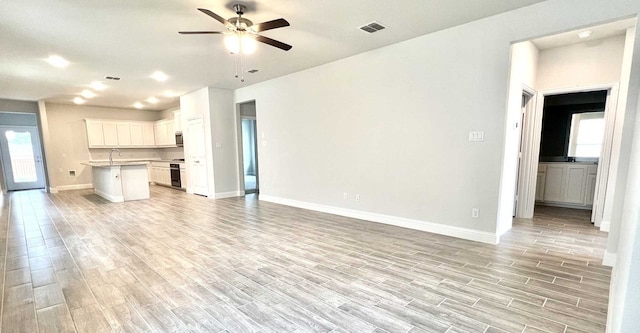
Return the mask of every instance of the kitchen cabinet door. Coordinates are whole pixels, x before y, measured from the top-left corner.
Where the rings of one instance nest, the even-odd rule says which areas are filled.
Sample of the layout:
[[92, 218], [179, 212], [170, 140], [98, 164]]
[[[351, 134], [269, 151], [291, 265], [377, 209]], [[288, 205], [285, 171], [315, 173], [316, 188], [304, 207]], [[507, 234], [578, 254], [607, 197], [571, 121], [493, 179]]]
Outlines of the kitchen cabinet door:
[[155, 124], [155, 144], [160, 146], [163, 145], [167, 145], [166, 125], [167, 124], [163, 122], [159, 122]]
[[141, 124], [142, 130], [142, 137], [143, 141], [142, 145], [145, 146], [154, 146], [156, 145], [155, 140], [154, 125], [155, 124], [150, 122], [148, 123], [143, 123]]
[[104, 122], [102, 123], [104, 138], [104, 145], [107, 146], [118, 146], [118, 140], [117, 123], [115, 122]]
[[90, 148], [104, 146], [104, 142], [103, 125], [101, 121], [94, 121], [86, 120], [86, 126], [88, 145]]
[[166, 122], [167, 139], [167, 143], [165, 144], [172, 145], [176, 145], [175, 132], [175, 121], [171, 120]]
[[563, 201], [569, 203], [580, 204], [584, 204], [585, 198], [585, 190], [587, 171], [587, 167], [583, 165], [577, 165], [573, 166], [568, 166], [566, 170], [566, 188], [565, 197]]
[[129, 124], [130, 131], [131, 145], [134, 146], [142, 146], [144, 145], [143, 134], [142, 124], [140, 123], [133, 123]]
[[116, 124], [118, 140], [118, 146], [130, 146], [132, 145], [131, 140], [131, 135], [130, 124], [128, 123], [120, 122]]

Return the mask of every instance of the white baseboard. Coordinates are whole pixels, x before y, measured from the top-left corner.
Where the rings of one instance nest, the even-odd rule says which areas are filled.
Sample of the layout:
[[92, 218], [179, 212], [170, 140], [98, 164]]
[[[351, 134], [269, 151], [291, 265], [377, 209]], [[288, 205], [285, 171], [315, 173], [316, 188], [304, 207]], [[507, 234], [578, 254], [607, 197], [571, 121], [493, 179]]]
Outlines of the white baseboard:
[[57, 193], [60, 191], [75, 190], [88, 189], [92, 189], [94, 185], [90, 184], [75, 184], [73, 185], [65, 185], [53, 187], [50, 187], [50, 192], [53, 193]]
[[103, 192], [96, 189], [94, 193], [112, 202], [124, 202], [124, 197], [122, 196], [114, 196]]
[[600, 230], [605, 232], [609, 232], [610, 230], [611, 222], [609, 221], [604, 221], [604, 220], [600, 222]]
[[617, 256], [616, 253], [613, 253], [605, 250], [605, 252], [603, 258], [602, 265], [612, 267], [616, 266], [615, 265]]
[[226, 198], [243, 196], [244, 195], [244, 191], [230, 191], [232, 192], [227, 192], [215, 193], [214, 196], [208, 196], [209, 198], [220, 199]]
[[459, 227], [393, 216], [349, 209], [306, 202], [260, 194], [259, 200], [316, 211], [337, 215], [396, 226], [459, 238], [491, 244], [497, 244], [500, 238], [494, 233], [480, 231]]

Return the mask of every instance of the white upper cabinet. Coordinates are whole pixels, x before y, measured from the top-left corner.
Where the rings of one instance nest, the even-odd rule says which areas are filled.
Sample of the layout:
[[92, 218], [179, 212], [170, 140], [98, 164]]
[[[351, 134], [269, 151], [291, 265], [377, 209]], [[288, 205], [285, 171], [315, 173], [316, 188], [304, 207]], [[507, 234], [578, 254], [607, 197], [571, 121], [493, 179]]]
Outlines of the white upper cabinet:
[[100, 146], [104, 146], [104, 141], [103, 126], [101, 121], [86, 120], [86, 125], [88, 144], [89, 147]]
[[151, 147], [155, 146], [155, 138], [154, 127], [154, 123], [148, 122], [146, 122], [141, 124], [142, 130], [142, 136], [143, 146]]
[[182, 121], [181, 114], [180, 110], [178, 110], [173, 112], [174, 114], [174, 131], [177, 132], [182, 132]]
[[174, 119], [167, 119], [165, 120], [161, 120], [156, 122], [155, 127], [155, 142], [157, 146], [176, 146], [175, 136]]
[[175, 136], [175, 120], [173, 118], [156, 121], [127, 121], [111, 120], [85, 119], [88, 143], [89, 148], [110, 148], [125, 147], [134, 148], [157, 147], [170, 147], [176, 145]]
[[144, 146], [143, 131], [143, 127], [142, 123], [130, 123], [129, 126], [131, 142], [132, 147], [133, 146]]
[[131, 146], [132, 144], [131, 133], [130, 124], [125, 122], [119, 122], [115, 125], [117, 126], [118, 141], [118, 145], [121, 146]]
[[118, 146], [118, 142], [117, 123], [115, 122], [106, 122], [106, 121], [102, 123], [104, 139], [104, 145], [107, 146]]

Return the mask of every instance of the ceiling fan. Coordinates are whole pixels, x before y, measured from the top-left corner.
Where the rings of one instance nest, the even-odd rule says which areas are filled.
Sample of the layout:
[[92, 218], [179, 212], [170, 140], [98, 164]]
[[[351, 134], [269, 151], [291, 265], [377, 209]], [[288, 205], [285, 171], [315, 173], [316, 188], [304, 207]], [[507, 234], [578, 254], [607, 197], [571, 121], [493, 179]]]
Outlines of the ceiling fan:
[[[250, 39], [287, 51], [293, 47], [287, 44], [258, 34], [260, 32], [283, 27], [290, 26], [289, 22], [282, 18], [277, 19], [261, 23], [255, 24], [251, 21], [243, 17], [247, 7], [241, 4], [235, 4], [233, 8], [238, 16], [230, 18], [227, 20], [207, 9], [198, 8], [198, 10], [213, 18], [224, 25], [229, 31], [233, 33], [232, 37], [236, 38], [235, 43], [235, 47], [227, 43], [227, 47], [234, 53], [248, 53], [242, 51], [243, 46], [250, 47], [249, 43]], [[179, 34], [224, 34], [224, 32], [214, 31], [180, 31]]]

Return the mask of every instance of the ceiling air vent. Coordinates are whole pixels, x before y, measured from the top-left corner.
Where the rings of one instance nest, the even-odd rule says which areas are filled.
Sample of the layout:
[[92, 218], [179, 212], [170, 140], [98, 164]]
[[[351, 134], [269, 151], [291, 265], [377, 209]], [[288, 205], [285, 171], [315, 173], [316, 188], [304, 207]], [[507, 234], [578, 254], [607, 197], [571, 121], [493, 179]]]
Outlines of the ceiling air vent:
[[359, 29], [369, 33], [373, 33], [381, 30], [387, 28], [381, 24], [377, 22], [373, 22], [366, 25], [359, 27]]
[[106, 76], [103, 78], [109, 80], [113, 80], [118, 81], [122, 79], [119, 77], [110, 76]]
[[258, 70], [256, 69], [252, 69], [247, 71], [248, 73], [252, 73], [253, 74], [258, 72]]

